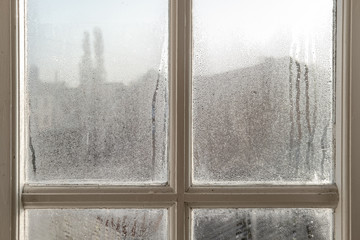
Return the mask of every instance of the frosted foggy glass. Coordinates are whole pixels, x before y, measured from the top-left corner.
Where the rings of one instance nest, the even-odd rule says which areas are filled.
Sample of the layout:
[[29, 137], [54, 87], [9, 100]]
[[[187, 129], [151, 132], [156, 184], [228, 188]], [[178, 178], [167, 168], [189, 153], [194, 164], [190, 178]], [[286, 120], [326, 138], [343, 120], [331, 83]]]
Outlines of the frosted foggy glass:
[[105, 2], [98, 0], [27, 0], [26, 42], [28, 118], [28, 138], [27, 183], [97, 183], [134, 185], [145, 184], [166, 184], [168, 177], [168, 0], [110, 0]]
[[196, 209], [192, 211], [192, 239], [197, 240], [209, 240], [213, 239], [220, 240], [240, 239], [272, 240], [308, 239], [325, 240], [333, 240], [333, 215], [331, 209]]
[[167, 239], [168, 227], [167, 210], [163, 209], [87, 209], [83, 210], [63, 209], [38, 209], [36, 210], [25, 210], [25, 217], [26, 221], [25, 230], [25, 239], [30, 240], [46, 240], [69, 239], [79, 240], [100, 239], [110, 239], [114, 240], [126, 239], [130, 240], [143, 239]]
[[334, 124], [333, 111], [334, 85], [333, 50], [334, 2], [330, 0], [256, 0], [250, 1], [240, 0], [193, 0], [193, 88], [192, 92], [193, 114], [193, 161], [193, 184], [327, 184], [333, 182], [333, 146]]

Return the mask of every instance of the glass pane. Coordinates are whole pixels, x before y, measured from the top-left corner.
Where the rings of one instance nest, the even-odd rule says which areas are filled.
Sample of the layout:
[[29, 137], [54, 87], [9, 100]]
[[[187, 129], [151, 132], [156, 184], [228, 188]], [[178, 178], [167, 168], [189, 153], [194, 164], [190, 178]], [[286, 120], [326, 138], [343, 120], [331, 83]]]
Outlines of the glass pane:
[[329, 240], [333, 239], [333, 215], [331, 209], [195, 209], [192, 213], [192, 239], [200, 240], [208, 240], [212, 239], [221, 240], [237, 239], [246, 240], [254, 239], [259, 240], [280, 240], [303, 239]]
[[27, 86], [29, 113], [27, 181], [38, 183], [62, 183], [153, 184], [166, 184], [168, 177], [168, 15], [168, 0], [110, 0], [105, 3], [100, 0], [27, 0], [26, 38], [27, 54]]
[[333, 182], [333, 101], [334, 95], [333, 40], [334, 4], [333, 0], [255, 0], [251, 1], [239, 0], [193, 0], [193, 7], [193, 184], [324, 184]]
[[100, 209], [87, 209], [83, 210], [65, 209], [39, 209], [35, 210], [25, 210], [26, 222], [26, 228], [25, 239], [32, 240], [32, 239], [41, 240], [74, 239], [80, 240], [97, 239], [150, 239], [168, 239], [168, 227], [167, 210], [163, 209]]

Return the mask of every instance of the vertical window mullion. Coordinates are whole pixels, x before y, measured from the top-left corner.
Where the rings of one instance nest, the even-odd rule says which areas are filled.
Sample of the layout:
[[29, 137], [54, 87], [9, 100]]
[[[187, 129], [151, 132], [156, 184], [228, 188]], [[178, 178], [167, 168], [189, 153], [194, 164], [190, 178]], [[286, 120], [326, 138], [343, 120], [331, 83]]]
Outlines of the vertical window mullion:
[[177, 93], [176, 102], [177, 105], [176, 120], [177, 142], [176, 147], [176, 183], [175, 188], [178, 195], [178, 199], [176, 209], [176, 239], [186, 239], [185, 227], [186, 219], [184, 198], [184, 194], [189, 184], [188, 178], [189, 174], [188, 170], [189, 154], [189, 141], [190, 137], [189, 132], [190, 127], [189, 123], [190, 101], [189, 97], [190, 87], [190, 76], [189, 72], [190, 60], [190, 51], [191, 45], [189, 44], [190, 36], [190, 19], [191, 13], [190, 8], [191, 0], [176, 0], [177, 14], [176, 18], [177, 22], [176, 39], [177, 39], [176, 66], [176, 95]]
[[349, 227], [348, 218], [349, 214], [348, 193], [349, 180], [348, 176], [349, 164], [347, 160], [348, 158], [348, 153], [347, 149], [349, 144], [347, 128], [349, 124], [348, 91], [349, 80], [347, 75], [349, 71], [348, 54], [349, 29], [348, 29], [350, 18], [350, 8], [349, 1], [345, 0], [342, 1], [338, 0], [336, 3], [336, 13], [334, 13], [337, 20], [336, 23], [336, 34], [333, 35], [336, 40], [335, 49], [336, 50], [335, 59], [336, 92], [335, 93], [336, 115], [336, 135], [335, 176], [335, 182], [338, 188], [339, 194], [339, 202], [334, 214], [334, 224], [335, 228], [334, 239], [349, 239]]

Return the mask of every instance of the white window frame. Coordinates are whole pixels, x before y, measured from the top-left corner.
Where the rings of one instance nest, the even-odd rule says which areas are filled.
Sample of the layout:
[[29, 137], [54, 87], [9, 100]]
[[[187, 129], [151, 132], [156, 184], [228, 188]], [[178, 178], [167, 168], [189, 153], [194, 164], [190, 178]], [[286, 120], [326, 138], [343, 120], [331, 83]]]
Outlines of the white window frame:
[[103, 207], [164, 207], [169, 209], [170, 239], [191, 239], [186, 233], [190, 233], [190, 207], [330, 207], [335, 209], [335, 240], [355, 240], [360, 238], [360, 229], [357, 225], [360, 221], [360, 180], [357, 176], [360, 172], [360, 147], [356, 147], [360, 140], [360, 110], [357, 105], [360, 101], [360, 63], [360, 0], [338, 0], [337, 53], [336, 130], [336, 185], [322, 186], [281, 186], [268, 187], [264, 186], [232, 187], [194, 187], [190, 185], [189, 163], [191, 152], [190, 134], [191, 118], [190, 106], [191, 54], [191, 0], [171, 0], [170, 42], [171, 50], [171, 112], [171, 132], [173, 137], [170, 143], [172, 151], [170, 157], [170, 168], [175, 174], [170, 177], [169, 187], [130, 187], [112, 186], [102, 187], [90, 186], [76, 187], [56, 186], [50, 187], [24, 186], [21, 177], [21, 160], [24, 144], [20, 138], [22, 134], [21, 121], [21, 81], [23, 74], [19, 53], [23, 51], [21, 30], [24, 26], [22, 8], [22, 0], [0, 0], [0, 218], [0, 240], [21, 240], [23, 231], [19, 228], [24, 208], [57, 208], [61, 207], [76, 208]]

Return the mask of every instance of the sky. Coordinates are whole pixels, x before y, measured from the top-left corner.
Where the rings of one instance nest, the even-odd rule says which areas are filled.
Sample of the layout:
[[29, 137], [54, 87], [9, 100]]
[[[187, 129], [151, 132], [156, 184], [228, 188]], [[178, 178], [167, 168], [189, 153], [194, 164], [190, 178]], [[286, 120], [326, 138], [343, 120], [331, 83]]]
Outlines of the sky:
[[253, 65], [269, 57], [278, 57], [291, 56], [303, 62], [311, 64], [317, 64], [327, 68], [332, 67], [332, 60], [333, 8], [334, 0], [193, 0], [193, 21], [194, 75], [208, 75]]
[[79, 79], [79, 65], [83, 53], [82, 42], [85, 30], [90, 33], [90, 41], [93, 45], [93, 28], [101, 28], [104, 41], [104, 56], [107, 81], [128, 83], [137, 79], [151, 69], [159, 69], [167, 60], [165, 55], [168, 47], [168, 2], [164, 0], [85, 0], [27, 0], [27, 66], [35, 65], [39, 67], [41, 81], [54, 81], [56, 73], [59, 81], [65, 81], [71, 86], [77, 86]]
[[[129, 83], [141, 77], [150, 69], [161, 69], [166, 71], [168, 47], [168, 0], [27, 0], [27, 65], [38, 65], [42, 81], [54, 81], [56, 73], [59, 81], [64, 81], [70, 86], [76, 86], [79, 82], [79, 65], [82, 54], [82, 41], [85, 31], [90, 32], [90, 41], [93, 40], [93, 29], [97, 27], [102, 30], [104, 42], [104, 56], [107, 81]], [[331, 68], [332, 54], [333, 0], [197, 0], [193, 0], [193, 39], [194, 75], [206, 75], [223, 72], [252, 65], [262, 61], [267, 57], [292, 56], [304, 62], [317, 64]]]

